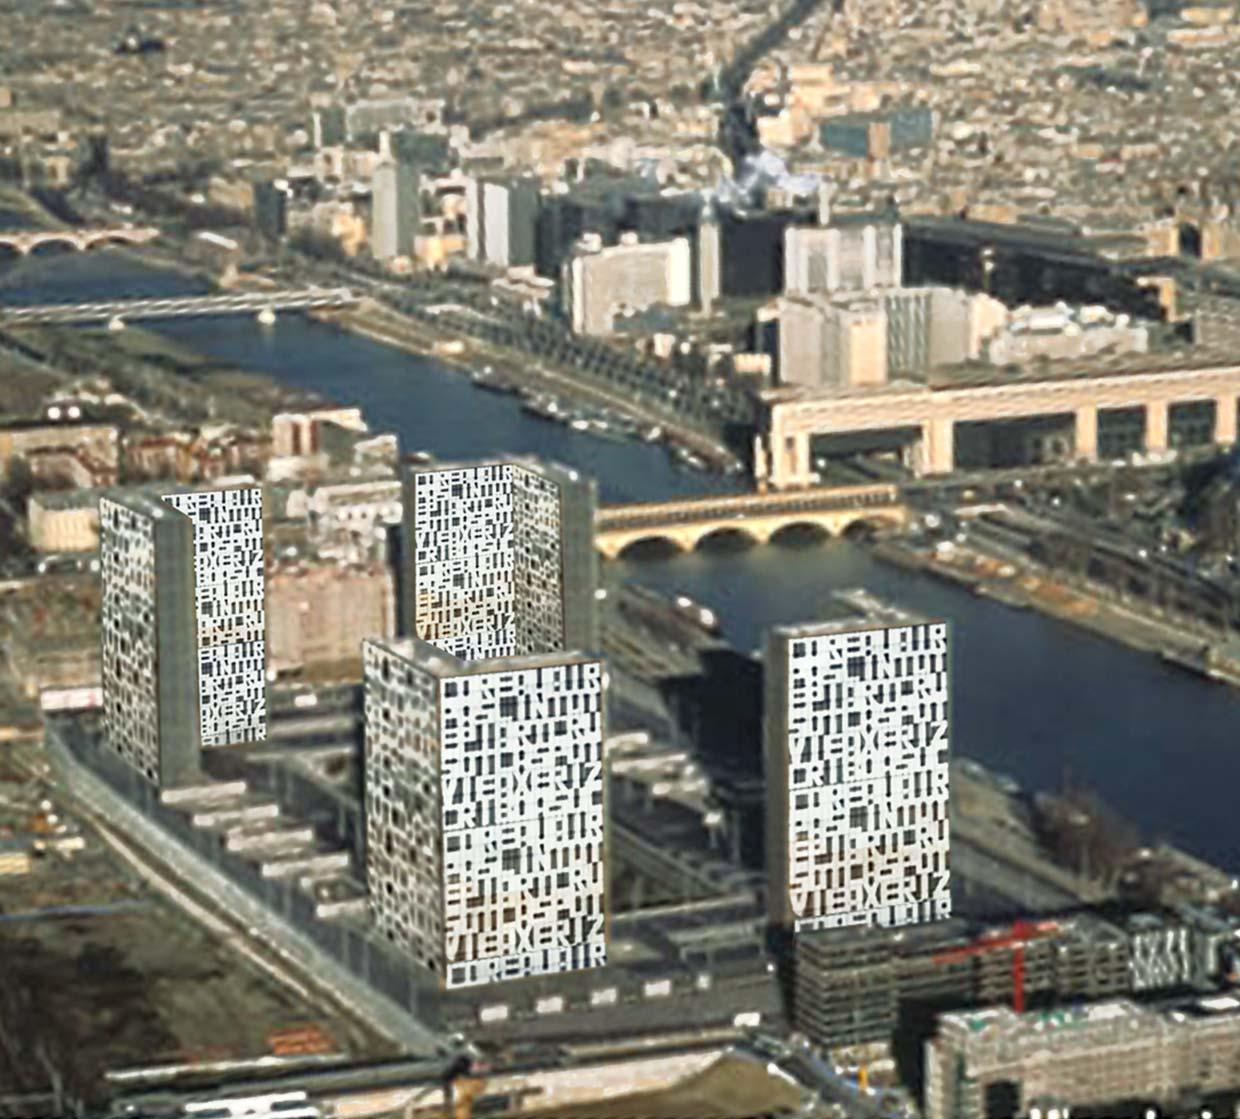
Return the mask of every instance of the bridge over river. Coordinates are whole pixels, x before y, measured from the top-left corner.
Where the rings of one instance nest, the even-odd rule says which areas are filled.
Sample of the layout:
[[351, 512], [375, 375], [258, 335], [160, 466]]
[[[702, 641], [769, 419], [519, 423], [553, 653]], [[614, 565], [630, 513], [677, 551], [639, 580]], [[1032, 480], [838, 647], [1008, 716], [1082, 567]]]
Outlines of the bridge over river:
[[26, 256], [45, 246], [57, 245], [80, 251], [84, 251], [97, 247], [120, 245], [143, 245], [157, 238], [160, 234], [157, 228], [122, 225], [113, 227], [89, 227], [43, 230], [39, 229], [0, 231], [0, 249], [6, 249], [20, 256]]
[[739, 533], [764, 544], [776, 534], [794, 526], [811, 526], [836, 536], [855, 526], [902, 528], [910, 515], [896, 484], [878, 484], [783, 492], [698, 497], [674, 501], [606, 507], [597, 513], [595, 537], [597, 550], [607, 558], [614, 558], [639, 541], [665, 539], [685, 551], [693, 550], [705, 538], [727, 532]]
[[263, 314], [281, 311], [316, 310], [348, 306], [358, 302], [358, 297], [348, 288], [322, 289], [313, 288], [302, 290], [281, 290], [181, 297], [31, 305], [0, 305], [0, 327], [42, 324], [81, 324], [99, 322], [122, 325], [128, 321], [252, 313]]

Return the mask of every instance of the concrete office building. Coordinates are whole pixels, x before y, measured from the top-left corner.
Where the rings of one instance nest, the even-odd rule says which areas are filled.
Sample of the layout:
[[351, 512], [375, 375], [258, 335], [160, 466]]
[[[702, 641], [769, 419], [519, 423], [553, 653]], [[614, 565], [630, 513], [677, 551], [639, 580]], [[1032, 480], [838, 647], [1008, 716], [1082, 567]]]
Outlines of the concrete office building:
[[604, 673], [601, 661], [577, 654], [550, 654], [466, 663], [421, 640], [364, 643], [367, 893], [380, 932], [453, 988], [600, 966], [606, 962], [607, 910], [603, 760]]
[[404, 474], [403, 589], [403, 631], [467, 660], [597, 648], [597, 561], [592, 538], [596, 492], [594, 483], [575, 472], [527, 458], [460, 465], [408, 465]]
[[722, 294], [722, 251], [721, 228], [711, 211], [703, 214], [697, 236], [697, 305], [709, 313]]
[[313, 147], [317, 150], [327, 147], [336, 147], [346, 144], [346, 115], [343, 106], [332, 105], [313, 112], [311, 124], [312, 141]]
[[614, 316], [621, 310], [639, 311], [657, 304], [675, 307], [688, 306], [692, 301], [692, 256], [689, 239], [683, 238], [651, 243], [639, 242], [636, 234], [624, 233], [617, 245], [604, 247], [598, 235], [587, 235], [580, 241], [574, 254], [565, 264], [562, 275], [562, 298], [575, 333], [602, 336], [611, 332]]
[[392, 157], [386, 133], [382, 141], [383, 155], [373, 174], [372, 189], [371, 248], [375, 259], [382, 260], [411, 256], [420, 219], [418, 172], [411, 164], [399, 162]]
[[836, 596], [843, 617], [829, 622], [774, 628], [768, 635], [765, 658], [765, 739], [768, 800], [767, 849], [770, 918], [775, 927], [798, 932], [855, 925], [899, 925], [939, 920], [949, 916], [948, 754], [950, 737], [947, 624], [904, 613], [857, 590]]
[[495, 179], [480, 177], [468, 179], [465, 193], [467, 254], [471, 259], [502, 268], [532, 265], [535, 260], [539, 197], [538, 182], [533, 179]]
[[358, 100], [342, 108], [346, 141], [364, 139], [382, 131], [416, 125], [422, 128], [439, 128], [442, 124], [444, 102], [440, 99], [422, 99], [409, 96]]
[[827, 388], [882, 384], [900, 378], [923, 380], [928, 369], [979, 359], [987, 340], [1007, 317], [1006, 307], [987, 296], [943, 287], [883, 288], [867, 292], [844, 292], [782, 297], [776, 305], [780, 326], [779, 374], [781, 383]]
[[958, 364], [977, 357], [980, 350], [980, 333], [986, 324], [984, 312], [996, 301], [984, 295], [972, 295], [965, 291], [943, 287], [909, 287], [884, 290], [880, 296], [887, 319], [887, 355], [888, 377], [917, 376], [936, 366]]
[[423, 129], [411, 127], [398, 127], [391, 133], [390, 142], [393, 155], [398, 162], [413, 166], [425, 173], [445, 172], [450, 169], [452, 161], [452, 151], [449, 134], [440, 128]]
[[1020, 1015], [1005, 1007], [942, 1016], [937, 1036], [926, 1044], [925, 1116], [929, 1119], [974, 1119], [1039, 1114], [1140, 1115], [1148, 1109], [1179, 1109], [1195, 1103], [1194, 1115], [1204, 1094], [1240, 1091], [1240, 1000], [1227, 994], [1156, 1008], [1119, 1000]]
[[933, 110], [925, 106], [899, 106], [877, 112], [850, 114], [829, 118], [820, 125], [819, 136], [823, 147], [855, 158], [884, 159], [893, 154], [927, 146], [932, 142], [935, 122]]
[[785, 232], [784, 274], [785, 293], [803, 295], [820, 292], [865, 291], [879, 287], [901, 287], [903, 274], [903, 249], [902, 226], [897, 222], [877, 216], [847, 216], [833, 219], [829, 226], [790, 225]]
[[818, 388], [840, 388], [885, 384], [888, 372], [888, 320], [881, 302], [873, 299], [833, 300], [823, 296], [782, 297], [778, 302], [779, 378], [781, 383], [802, 384]]

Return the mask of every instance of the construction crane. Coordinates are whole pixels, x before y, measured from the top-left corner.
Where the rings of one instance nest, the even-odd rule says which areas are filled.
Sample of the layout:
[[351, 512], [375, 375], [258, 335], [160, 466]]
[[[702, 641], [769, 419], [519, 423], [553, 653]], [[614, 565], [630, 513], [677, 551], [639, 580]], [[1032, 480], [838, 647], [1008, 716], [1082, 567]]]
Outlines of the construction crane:
[[957, 962], [992, 951], [1010, 950], [1012, 965], [1012, 1005], [1015, 1013], [1023, 1013], [1025, 1008], [1024, 987], [1024, 947], [1030, 941], [1058, 935], [1060, 928], [1059, 923], [1052, 921], [1033, 922], [1018, 920], [1005, 931], [986, 934], [971, 944], [937, 954], [933, 958], [934, 964], [948, 964]]

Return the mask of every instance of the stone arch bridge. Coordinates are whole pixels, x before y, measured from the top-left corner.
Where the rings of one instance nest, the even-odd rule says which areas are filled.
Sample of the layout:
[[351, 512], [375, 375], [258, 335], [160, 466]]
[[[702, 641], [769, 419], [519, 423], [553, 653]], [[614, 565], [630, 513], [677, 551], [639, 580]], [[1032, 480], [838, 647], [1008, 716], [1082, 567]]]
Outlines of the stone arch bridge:
[[769, 493], [734, 495], [716, 495], [666, 502], [606, 507], [597, 512], [595, 532], [596, 549], [607, 558], [616, 558], [632, 545], [649, 540], [665, 539], [686, 552], [695, 549], [706, 537], [737, 532], [763, 544], [779, 532], [797, 526], [813, 526], [835, 537], [858, 525], [877, 528], [903, 528], [910, 517], [897, 485], [872, 485], [823, 488], [793, 493]]
[[157, 238], [160, 234], [157, 229], [150, 227], [120, 226], [72, 229], [0, 231], [0, 249], [7, 248], [21, 256], [25, 256], [46, 245], [59, 244], [81, 251], [101, 246], [122, 244], [143, 245]]

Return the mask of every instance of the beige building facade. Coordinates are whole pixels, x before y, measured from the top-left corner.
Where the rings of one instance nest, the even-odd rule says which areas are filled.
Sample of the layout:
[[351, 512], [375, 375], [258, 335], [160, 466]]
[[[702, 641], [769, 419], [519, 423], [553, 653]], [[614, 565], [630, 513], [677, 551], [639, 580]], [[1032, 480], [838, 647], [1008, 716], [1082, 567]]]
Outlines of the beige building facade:
[[369, 638], [388, 639], [395, 635], [395, 586], [391, 571], [381, 565], [351, 567], [301, 565], [278, 568], [269, 574], [267, 586], [269, 666], [277, 672], [303, 671], [307, 673], [356, 666], [360, 672], [362, 640]]

